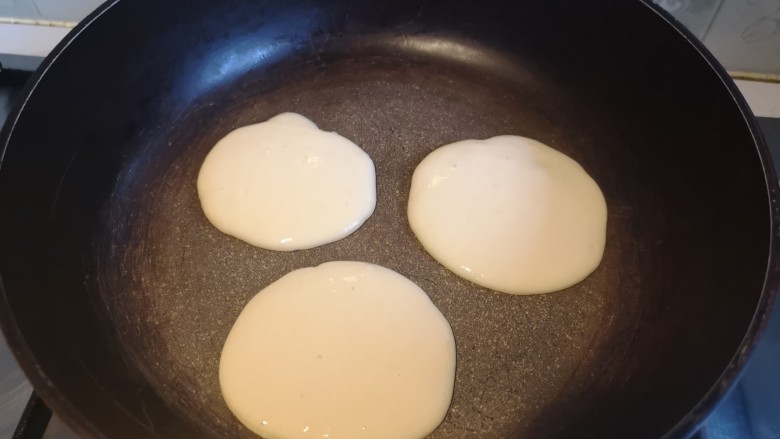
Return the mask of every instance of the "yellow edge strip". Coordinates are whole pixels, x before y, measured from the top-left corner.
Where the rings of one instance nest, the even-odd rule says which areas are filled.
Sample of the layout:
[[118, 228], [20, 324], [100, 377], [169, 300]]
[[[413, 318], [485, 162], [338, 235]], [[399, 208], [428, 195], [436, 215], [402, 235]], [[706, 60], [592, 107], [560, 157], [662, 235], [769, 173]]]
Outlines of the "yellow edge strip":
[[780, 83], [780, 74], [763, 73], [759, 73], [739, 71], [728, 71], [729, 75], [734, 79], [738, 79], [752, 81], [756, 81], [776, 83]]
[[21, 18], [9, 17], [4, 17], [0, 16], [0, 24], [34, 25], [37, 26], [53, 27], [72, 28], [78, 23], [73, 21], [50, 20], [42, 19]]

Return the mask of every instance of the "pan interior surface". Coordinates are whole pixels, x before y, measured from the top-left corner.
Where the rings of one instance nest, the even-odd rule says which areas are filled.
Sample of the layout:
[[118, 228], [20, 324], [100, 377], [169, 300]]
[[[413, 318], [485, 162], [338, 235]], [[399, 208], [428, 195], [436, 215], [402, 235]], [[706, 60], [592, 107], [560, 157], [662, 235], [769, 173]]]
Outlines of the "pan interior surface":
[[[229, 330], [245, 303], [265, 286], [294, 269], [334, 260], [360, 260], [385, 266], [407, 276], [423, 288], [450, 322], [457, 341], [458, 361], [455, 392], [450, 415], [432, 437], [456, 437], [476, 433], [507, 437], [526, 425], [563, 392], [579, 368], [595, 371], [606, 365], [599, 350], [614, 334], [609, 330], [625, 324], [616, 314], [630, 312], [637, 298], [626, 285], [639, 279], [638, 270], [621, 268], [621, 263], [638, 257], [619, 240], [628, 225], [618, 206], [611, 220], [610, 249], [601, 269], [586, 281], [566, 291], [550, 295], [520, 297], [488, 291], [454, 275], [429, 256], [415, 238], [405, 217], [412, 170], [436, 146], [466, 138], [484, 138], [501, 133], [524, 134], [540, 138], [588, 164], [587, 143], [598, 137], [584, 136], [575, 120], [568, 120], [538, 96], [531, 96], [511, 83], [500, 84], [476, 74], [463, 74], [460, 69], [399, 58], [373, 56], [332, 62], [266, 93], [216, 102], [180, 121], [168, 142], [187, 152], [173, 155], [169, 163], [153, 153], [137, 159], [155, 161], [161, 172], [145, 163], [131, 168], [149, 170], [124, 174], [119, 183], [108, 234], [117, 253], [109, 253], [100, 272], [102, 300], [107, 304], [127, 350], [168, 403], [186, 413], [186, 407], [201, 407], [192, 420], [206, 423], [222, 435], [253, 436], [237, 425], [222, 401], [217, 376], [220, 351]], [[373, 216], [354, 234], [340, 241], [305, 251], [277, 252], [260, 249], [218, 232], [202, 214], [194, 183], [203, 158], [216, 141], [237, 126], [263, 121], [286, 110], [301, 113], [327, 131], [335, 131], [359, 144], [374, 159], [377, 175], [378, 204]]]
[[[46, 377], [37, 382], [48, 402], [85, 434], [119, 437], [256, 437], [234, 419], [222, 400], [217, 375], [221, 346], [244, 304], [265, 286], [292, 270], [335, 260], [361, 260], [394, 269], [422, 287], [449, 321], [455, 334], [458, 362], [452, 407], [433, 438], [484, 437], [659, 437], [674, 427], [716, 382], [738, 348], [759, 301], [768, 258], [769, 210], [762, 165], [750, 132], [726, 87], [698, 53], [641, 3], [615, 1], [615, 12], [593, 12], [584, 6], [489, 5], [400, 2], [367, 12], [355, 1], [326, 8], [306, 2], [256, 4], [244, 1], [227, 13], [204, 1], [175, 16], [173, 2], [160, 2], [159, 18], [128, 2], [118, 2], [92, 23], [42, 76], [11, 131], [0, 177], [1, 202], [18, 207], [3, 219], [3, 290], [25, 350]], [[504, 134], [530, 136], [578, 160], [604, 191], [609, 213], [606, 251], [600, 267], [583, 282], [564, 291], [538, 296], [514, 296], [486, 290], [452, 274], [424, 252], [405, 220], [407, 196], [414, 167], [437, 146], [467, 138], [481, 139]], [[204, 217], [196, 193], [197, 172], [210, 148], [231, 130], [284, 112], [296, 112], [356, 143], [374, 159], [377, 177], [377, 205], [374, 214], [352, 236], [304, 252], [275, 252], [257, 248], [217, 231]], [[73, 68], [101, 51], [98, 37], [135, 19], [144, 20], [149, 33], [136, 39], [119, 39], [120, 53], [107, 53], [101, 75], [81, 75]], [[628, 31], [625, 22], [658, 36], [651, 43]], [[85, 92], [74, 96], [62, 80]], [[50, 130], [35, 129], [40, 120], [49, 121]], [[30, 187], [24, 195], [5, 188]], [[64, 102], [81, 111], [63, 111]]]

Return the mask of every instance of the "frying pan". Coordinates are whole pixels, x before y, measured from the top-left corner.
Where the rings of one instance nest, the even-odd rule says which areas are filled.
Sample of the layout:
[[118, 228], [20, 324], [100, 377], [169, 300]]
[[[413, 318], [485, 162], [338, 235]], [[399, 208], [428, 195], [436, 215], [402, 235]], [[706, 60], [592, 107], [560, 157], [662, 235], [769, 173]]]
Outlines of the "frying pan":
[[[431, 437], [683, 437], [691, 433], [736, 379], [764, 324], [778, 282], [776, 177], [754, 119], [724, 71], [690, 34], [653, 6], [642, 1], [449, 2], [422, 0], [373, 3], [354, 1], [121, 1], [109, 1], [72, 31], [39, 68], [3, 130], [0, 177], [2, 301], [0, 315], [9, 345], [37, 390], [54, 411], [85, 437], [137, 438], [254, 437], [233, 418], [221, 398], [216, 374], [223, 341], [243, 305], [260, 289], [291, 270], [332, 260], [363, 260], [396, 270], [421, 286], [448, 319], [456, 337], [458, 360], [454, 397], [448, 416]], [[448, 272], [424, 252], [407, 225], [404, 206], [414, 166], [436, 146], [467, 138], [486, 138], [502, 133], [535, 138], [575, 158], [601, 186], [609, 208], [607, 246], [601, 267], [581, 284], [549, 295], [517, 297], [482, 289]], [[261, 250], [218, 232], [202, 215], [194, 185], [200, 164], [215, 142], [236, 127], [265, 120], [283, 111], [295, 111], [359, 144], [374, 160], [378, 176], [376, 212], [354, 235], [312, 250], [283, 253]]]

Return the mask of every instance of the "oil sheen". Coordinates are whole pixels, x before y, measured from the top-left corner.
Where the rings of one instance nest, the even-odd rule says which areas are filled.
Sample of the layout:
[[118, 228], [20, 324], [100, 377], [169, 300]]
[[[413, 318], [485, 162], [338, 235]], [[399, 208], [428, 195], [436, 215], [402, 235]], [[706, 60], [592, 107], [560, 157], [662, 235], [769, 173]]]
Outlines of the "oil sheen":
[[376, 203], [375, 167], [371, 159], [358, 145], [335, 133], [323, 131], [305, 117], [294, 113], [283, 113], [264, 122], [236, 129], [219, 141], [207, 155], [198, 175], [197, 188], [202, 208], [208, 220], [219, 230], [258, 247], [274, 250], [294, 250], [311, 248], [341, 239], [358, 229], [372, 213]]
[[453, 391], [455, 367], [455, 342], [449, 323], [421, 288], [405, 277], [389, 269], [363, 262], [337, 261], [292, 271], [261, 291], [246, 305], [229, 333], [221, 355], [219, 377], [224, 399], [235, 416], [252, 431], [266, 438], [329, 438], [412, 439], [425, 437], [441, 423], [449, 407]]
[[428, 155], [416, 168], [412, 180], [407, 210], [409, 223], [417, 238], [430, 255], [454, 273], [479, 285], [498, 291], [513, 294], [537, 294], [560, 290], [580, 282], [598, 267], [603, 255], [606, 237], [607, 209], [604, 197], [597, 184], [577, 162], [560, 152], [532, 139], [506, 135], [483, 140], [465, 140], [440, 147]]

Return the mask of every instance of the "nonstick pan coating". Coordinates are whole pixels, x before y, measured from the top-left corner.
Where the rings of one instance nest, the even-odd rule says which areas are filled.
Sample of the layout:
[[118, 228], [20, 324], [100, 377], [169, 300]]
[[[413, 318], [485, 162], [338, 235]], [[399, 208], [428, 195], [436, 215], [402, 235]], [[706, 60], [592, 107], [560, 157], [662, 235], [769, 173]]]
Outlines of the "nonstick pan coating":
[[[244, 304], [259, 290], [293, 269], [335, 260], [362, 260], [395, 269], [421, 286], [448, 319], [455, 333], [458, 361], [453, 404], [442, 426], [430, 437], [637, 437], [682, 436], [690, 430], [730, 384], [747, 354], [766, 312], [772, 224], [768, 180], [775, 184], [764, 145], [754, 137], [755, 126], [709, 59], [645, 3], [617, 1], [606, 10], [569, 2], [534, 4], [403, 2], [367, 7], [358, 2], [319, 4], [304, 2], [192, 2], [184, 9], [172, 2], [116, 2], [106, 7], [48, 59], [4, 133], [6, 149], [0, 172], [2, 227], [3, 325], [18, 358], [47, 402], [84, 434], [99, 437], [255, 437], [235, 420], [221, 399], [217, 377], [219, 354], [226, 335]], [[601, 267], [582, 283], [563, 291], [539, 296], [509, 296], [478, 287], [448, 272], [424, 251], [408, 227], [405, 211], [412, 170], [436, 146], [468, 138], [484, 138], [510, 133], [538, 139], [576, 159], [602, 187], [609, 209], [607, 247]], [[286, 253], [262, 250], [221, 233], [208, 223], [200, 209], [195, 184], [200, 164], [214, 143], [233, 129], [288, 111], [301, 113], [323, 128], [351, 139], [373, 158], [377, 172], [377, 209], [353, 236], [315, 249]]]

